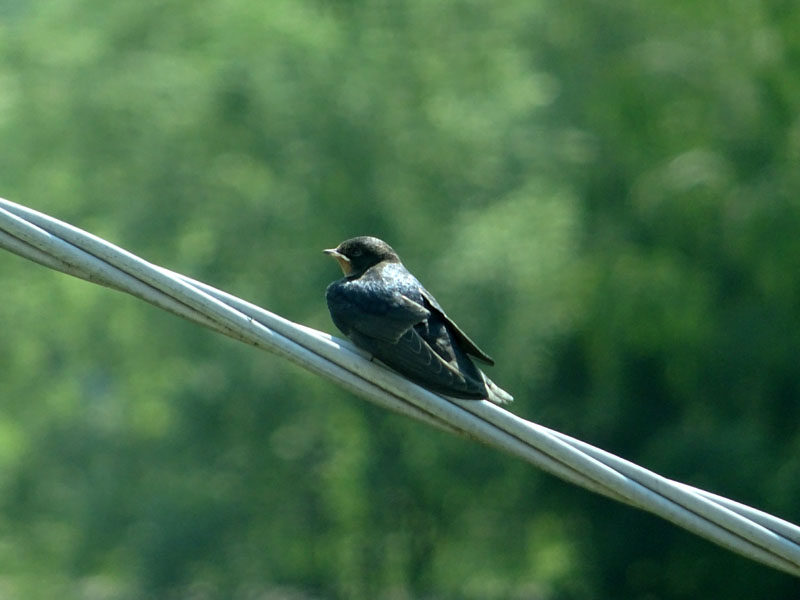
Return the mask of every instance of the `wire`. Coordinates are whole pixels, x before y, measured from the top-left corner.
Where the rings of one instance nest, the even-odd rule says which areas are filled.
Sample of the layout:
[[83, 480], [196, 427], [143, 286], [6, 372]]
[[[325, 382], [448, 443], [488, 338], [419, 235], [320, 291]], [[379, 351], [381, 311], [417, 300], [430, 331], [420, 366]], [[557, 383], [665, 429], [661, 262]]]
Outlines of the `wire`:
[[457, 401], [434, 394], [369, 360], [369, 356], [347, 342], [290, 321], [220, 290], [150, 263], [102, 239], [49, 216], [0, 198], [0, 247], [45, 266], [132, 295], [210, 329], [281, 356], [381, 406], [446, 431], [464, 436], [519, 457], [554, 475], [592, 491], [652, 513], [746, 557], [794, 575], [800, 575], [800, 528], [792, 523], [718, 495], [668, 479], [614, 455], [563, 434], [525, 420], [490, 402]]

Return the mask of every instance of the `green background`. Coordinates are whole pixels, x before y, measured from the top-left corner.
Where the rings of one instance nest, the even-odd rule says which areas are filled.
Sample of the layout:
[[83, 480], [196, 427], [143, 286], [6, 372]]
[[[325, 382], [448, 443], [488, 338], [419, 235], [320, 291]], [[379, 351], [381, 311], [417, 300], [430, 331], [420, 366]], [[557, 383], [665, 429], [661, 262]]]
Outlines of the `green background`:
[[[214, 1], [0, 0], [0, 195], [66, 220], [150, 260], [243, 297], [298, 322], [333, 332], [322, 294], [339, 267], [319, 251], [353, 235], [372, 234], [387, 240], [457, 321], [498, 363], [488, 374], [517, 397], [512, 412], [573, 435], [669, 476], [800, 522], [800, 66], [800, 9], [791, 1], [582, 0]], [[798, 598], [799, 581], [725, 551], [665, 522], [558, 481], [510, 457], [382, 411], [281, 360], [211, 333], [133, 299], [53, 272], [5, 253], [0, 254], [0, 594], [3, 598], [260, 600], [363, 599], [595, 599]]]

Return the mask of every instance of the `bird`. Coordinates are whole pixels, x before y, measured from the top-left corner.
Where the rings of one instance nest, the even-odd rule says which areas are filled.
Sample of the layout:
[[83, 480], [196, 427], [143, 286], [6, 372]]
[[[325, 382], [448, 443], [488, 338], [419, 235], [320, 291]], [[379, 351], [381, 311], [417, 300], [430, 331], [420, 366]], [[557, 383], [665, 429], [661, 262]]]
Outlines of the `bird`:
[[473, 358], [493, 366], [494, 360], [478, 347], [444, 311], [438, 302], [406, 268], [390, 245], [374, 236], [359, 236], [342, 242], [334, 248], [323, 250], [340, 264], [344, 277], [330, 284], [326, 290], [326, 300], [334, 325], [356, 345], [387, 366], [426, 389], [454, 398], [468, 400], [489, 400], [500, 405], [512, 401], [513, 397], [495, 384], [474, 364]]

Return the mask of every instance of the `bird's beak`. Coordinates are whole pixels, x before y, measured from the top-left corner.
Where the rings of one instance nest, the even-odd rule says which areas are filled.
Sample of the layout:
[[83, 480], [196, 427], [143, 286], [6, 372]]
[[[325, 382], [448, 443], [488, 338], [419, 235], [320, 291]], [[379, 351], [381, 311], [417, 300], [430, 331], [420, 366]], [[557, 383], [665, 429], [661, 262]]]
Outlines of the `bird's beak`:
[[339, 252], [335, 249], [326, 249], [322, 251], [336, 259], [340, 266], [345, 276], [349, 276], [352, 272], [352, 266], [349, 258]]

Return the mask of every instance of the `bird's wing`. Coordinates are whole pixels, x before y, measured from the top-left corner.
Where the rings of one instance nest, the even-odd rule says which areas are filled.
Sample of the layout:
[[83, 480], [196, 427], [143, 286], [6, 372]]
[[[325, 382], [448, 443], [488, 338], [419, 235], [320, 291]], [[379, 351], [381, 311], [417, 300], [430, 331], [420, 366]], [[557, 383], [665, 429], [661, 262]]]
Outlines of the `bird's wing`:
[[[373, 290], [351, 287], [345, 295], [337, 284], [328, 288], [327, 298], [332, 317], [336, 325], [359, 346], [393, 369], [428, 388], [454, 397], [478, 399], [485, 398], [487, 391], [475, 367], [467, 359], [465, 369], [471, 368], [475, 370], [475, 374], [460, 368], [457, 358], [452, 364], [435, 351], [423, 336], [427, 331], [431, 310], [397, 291], [376, 296]], [[459, 330], [454, 326], [452, 336]]]
[[486, 399], [487, 391], [482, 381], [477, 380], [444, 360], [419, 333], [413, 326], [394, 342], [379, 339], [355, 332], [352, 337], [358, 345], [366, 349], [385, 364], [416, 382], [434, 391], [455, 397], [473, 399]]
[[334, 299], [335, 309], [331, 311], [337, 326], [349, 335], [356, 333], [363, 336], [394, 344], [410, 329], [415, 325], [422, 322], [430, 316], [430, 310], [395, 291], [387, 301], [381, 302], [370, 301], [366, 298], [363, 302], [358, 296], [349, 298], [338, 296]]
[[433, 296], [426, 289], [421, 287], [421, 292], [427, 306], [431, 311], [435, 311], [445, 322], [463, 351], [468, 354], [490, 365], [494, 365], [494, 361], [490, 356], [480, 349], [474, 341], [451, 319], [446, 314]]

